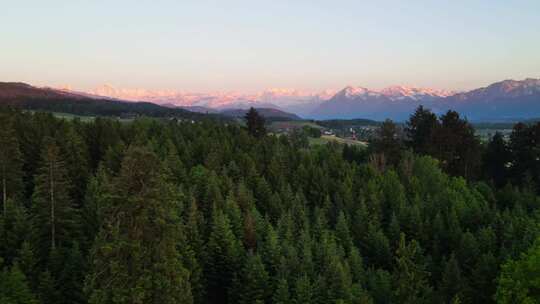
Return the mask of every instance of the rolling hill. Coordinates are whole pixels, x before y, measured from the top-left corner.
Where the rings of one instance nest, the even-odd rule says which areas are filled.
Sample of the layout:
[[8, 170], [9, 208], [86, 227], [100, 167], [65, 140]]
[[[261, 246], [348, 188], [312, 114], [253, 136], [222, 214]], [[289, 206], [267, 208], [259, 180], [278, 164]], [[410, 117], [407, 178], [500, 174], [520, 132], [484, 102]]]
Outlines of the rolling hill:
[[[276, 109], [272, 108], [256, 108], [257, 112], [261, 115], [267, 119], [274, 120], [298, 120], [301, 118], [295, 114], [290, 113]], [[227, 109], [220, 111], [220, 114], [231, 117], [239, 118], [244, 117], [248, 110], [244, 109]]]
[[[24, 83], [8, 82], [0, 82], [0, 105], [11, 106], [28, 110], [37, 110], [72, 114], [86, 116], [137, 116], [142, 115], [156, 117], [172, 117], [194, 119], [199, 119], [208, 115], [193, 112], [183, 109], [166, 107], [147, 102], [130, 102], [109, 98], [95, 97], [47, 88], [38, 88]], [[215, 115], [210, 115], [213, 117], [220, 117]]]

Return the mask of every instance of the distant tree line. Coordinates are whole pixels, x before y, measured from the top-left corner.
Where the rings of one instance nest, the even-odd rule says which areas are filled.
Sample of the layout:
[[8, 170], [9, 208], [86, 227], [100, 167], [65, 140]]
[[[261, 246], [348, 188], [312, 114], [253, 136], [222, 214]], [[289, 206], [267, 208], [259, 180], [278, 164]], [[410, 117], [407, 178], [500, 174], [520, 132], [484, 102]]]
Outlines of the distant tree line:
[[533, 303], [538, 300], [538, 258], [540, 254], [540, 199], [538, 195], [538, 126], [516, 125], [508, 143], [496, 135], [486, 146], [475, 139], [472, 127], [454, 111], [438, 117], [422, 107], [411, 116], [404, 140], [397, 136], [391, 122], [383, 124], [380, 139], [369, 149], [332, 143], [311, 147], [294, 136], [268, 136], [256, 111], [248, 113], [246, 126], [209, 121], [192, 122], [141, 118], [129, 122], [100, 118], [89, 121], [57, 119], [51, 114], [0, 108], [0, 173], [2, 206], [0, 220], [0, 303], [27, 303], [272, 303], [289, 304], [312, 303]]
[[442, 116], [438, 117], [428, 109], [421, 106], [411, 116], [404, 128], [404, 134], [400, 134], [399, 128], [390, 120], [385, 121], [379, 129], [378, 134], [372, 145], [372, 153], [384, 156], [387, 164], [395, 166], [401, 159], [403, 150], [409, 150], [418, 155], [428, 155], [439, 160], [440, 167], [448, 174], [454, 176], [461, 176], [470, 181], [484, 181], [497, 188], [514, 185], [528, 188], [533, 191], [540, 192], [540, 122], [527, 124], [523, 123], [515, 124], [508, 141], [497, 131], [486, 143], [482, 143], [476, 135], [473, 126], [454, 111], [449, 111]]

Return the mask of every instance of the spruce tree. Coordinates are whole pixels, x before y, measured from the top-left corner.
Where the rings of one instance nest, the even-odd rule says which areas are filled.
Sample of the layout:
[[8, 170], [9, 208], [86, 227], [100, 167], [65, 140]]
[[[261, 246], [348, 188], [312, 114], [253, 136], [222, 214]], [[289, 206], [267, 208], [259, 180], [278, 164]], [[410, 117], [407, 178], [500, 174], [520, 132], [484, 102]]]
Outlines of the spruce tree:
[[239, 274], [235, 287], [232, 291], [235, 293], [234, 298], [238, 299], [234, 303], [247, 304], [257, 301], [264, 303], [268, 302], [270, 295], [270, 283], [268, 274], [264, 267], [264, 265], [259, 255], [251, 253], [249, 253], [244, 264], [244, 266]]
[[37, 291], [40, 304], [55, 304], [59, 302], [59, 294], [57, 290], [57, 286], [56, 282], [50, 272], [47, 270], [41, 273], [38, 280], [38, 284]]
[[174, 194], [169, 186], [164, 180], [161, 164], [156, 155], [143, 148], [133, 147], [127, 153], [122, 163], [120, 175], [112, 181], [113, 195], [107, 200], [104, 212], [105, 219], [92, 248], [90, 271], [86, 278], [85, 290], [91, 304], [120, 303], [193, 303], [188, 272], [183, 266], [176, 246], [178, 239], [176, 224], [178, 220], [175, 210]]
[[425, 266], [421, 260], [422, 256], [421, 250], [417, 242], [413, 240], [412, 242], [406, 244], [405, 235], [401, 234], [399, 246], [396, 252], [396, 267], [395, 271], [396, 295], [399, 303], [427, 303], [431, 292], [428, 283], [428, 279], [429, 273], [425, 270]]
[[76, 233], [77, 214], [73, 207], [71, 198], [69, 194], [71, 187], [64, 161], [61, 156], [59, 148], [51, 138], [46, 138], [42, 149], [41, 164], [38, 174], [35, 178], [36, 184], [32, 199], [33, 204], [32, 209], [35, 237], [35, 243], [37, 247], [39, 255], [42, 259], [48, 255], [50, 250], [53, 250], [59, 246], [63, 246], [68, 244]]
[[206, 247], [206, 252], [204, 269], [205, 279], [207, 283], [207, 303], [233, 303], [228, 300], [228, 290], [231, 288], [235, 274], [238, 270], [239, 262], [241, 255], [241, 245], [239, 240], [235, 238], [228, 218], [224, 215], [222, 211], [218, 209], [214, 209], [212, 213], [212, 220], [210, 237]]
[[429, 110], [420, 105], [410, 117], [408, 121], [405, 129], [408, 144], [416, 153], [423, 154], [428, 154], [433, 151], [434, 147], [432, 147], [432, 139], [433, 133], [439, 124], [437, 116]]
[[283, 278], [278, 281], [277, 287], [273, 295], [272, 299], [272, 303], [277, 304], [290, 304], [292, 303], [290, 295], [288, 283], [286, 279]]
[[[15, 264], [9, 268], [5, 267], [0, 273], [0, 303], [5, 304], [38, 304], [38, 303], [28, 284], [27, 279], [23, 272], [19, 268], [17, 264]], [[2, 262], [0, 258], [0, 266], [2, 266]]]
[[245, 118], [248, 131], [251, 135], [257, 138], [259, 138], [265, 135], [266, 133], [265, 123], [265, 119], [252, 107], [251, 107], [246, 114], [244, 118]]
[[509, 167], [512, 155], [507, 143], [505, 141], [503, 136], [500, 132], [496, 132], [494, 136], [489, 141], [485, 152], [483, 156], [483, 169], [484, 175], [487, 179], [492, 180], [496, 187], [502, 187], [507, 183], [509, 175]]
[[0, 123], [2, 126], [0, 128], [0, 188], [3, 214], [6, 214], [7, 210], [8, 201], [10, 198], [13, 202], [22, 189], [22, 156], [19, 149], [19, 144], [11, 123], [4, 116], [0, 116]]

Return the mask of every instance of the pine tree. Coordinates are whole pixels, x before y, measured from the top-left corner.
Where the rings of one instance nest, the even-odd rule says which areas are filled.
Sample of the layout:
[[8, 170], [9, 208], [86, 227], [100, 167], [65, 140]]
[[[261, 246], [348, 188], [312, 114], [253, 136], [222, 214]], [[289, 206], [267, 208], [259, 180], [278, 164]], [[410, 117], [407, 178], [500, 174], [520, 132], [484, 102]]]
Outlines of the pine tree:
[[0, 129], [0, 191], [2, 195], [2, 206], [3, 214], [6, 214], [7, 210], [8, 200], [14, 201], [22, 189], [22, 156], [19, 149], [19, 144], [11, 123], [2, 115], [0, 118], [0, 123], [2, 126]]
[[89, 175], [87, 148], [82, 138], [73, 128], [69, 128], [63, 137], [57, 140], [60, 144], [60, 151], [66, 167], [67, 175], [71, 185], [70, 190], [70, 197], [74, 200], [74, 205], [78, 208], [82, 207], [88, 179]]
[[400, 239], [399, 247], [396, 251], [396, 268], [394, 272], [395, 274], [396, 288], [396, 295], [399, 303], [427, 303], [430, 290], [428, 283], [428, 277], [429, 273], [425, 270], [425, 267], [419, 259], [423, 256], [419, 246], [415, 240], [407, 244], [405, 240], [405, 236], [402, 232]]
[[502, 187], [508, 182], [509, 172], [508, 166], [510, 165], [512, 154], [503, 136], [500, 132], [496, 132], [494, 136], [489, 141], [482, 161], [483, 165], [483, 171], [486, 178], [492, 180], [496, 187]]
[[429, 154], [434, 148], [432, 145], [432, 139], [433, 133], [439, 124], [437, 116], [429, 110], [420, 105], [410, 117], [408, 121], [405, 130], [408, 140], [408, 144], [417, 154]]
[[463, 285], [463, 281], [460, 268], [458, 263], [453, 253], [445, 264], [440, 284], [439, 289], [442, 296], [445, 300], [448, 304], [453, 298], [458, 297], [462, 294]]
[[183, 266], [176, 248], [178, 240], [176, 223], [177, 219], [175, 210], [174, 193], [164, 179], [160, 161], [155, 154], [143, 148], [133, 147], [127, 153], [122, 163], [121, 172], [111, 185], [115, 194], [106, 203], [104, 212], [105, 220], [92, 248], [90, 271], [86, 278], [85, 289], [91, 304], [106, 303], [192, 303], [192, 298], [188, 272]]
[[341, 246], [343, 246], [346, 252], [350, 251], [353, 244], [351, 234], [350, 236], [349, 225], [347, 219], [343, 211], [339, 213], [338, 219], [336, 225], [336, 235], [339, 241]]
[[400, 153], [402, 146], [401, 139], [396, 125], [392, 120], [386, 119], [379, 128], [377, 134], [377, 138], [374, 140], [372, 145], [374, 152], [383, 155], [387, 163], [396, 166], [399, 162]]
[[264, 118], [252, 107], [248, 111], [245, 116], [246, 123], [249, 134], [257, 138], [263, 137], [266, 133], [265, 122]]
[[44, 143], [42, 154], [41, 166], [36, 177], [36, 187], [32, 198], [33, 204], [32, 209], [35, 234], [37, 247], [39, 255], [42, 259], [47, 256], [50, 250], [54, 250], [58, 246], [63, 246], [68, 244], [76, 233], [75, 229], [76, 227], [77, 215], [72, 205], [72, 201], [69, 194], [71, 188], [64, 162], [61, 156], [59, 148], [52, 139], [47, 138]]
[[212, 213], [212, 223], [210, 236], [206, 248], [204, 272], [207, 285], [207, 303], [232, 303], [228, 301], [228, 290], [232, 285], [233, 278], [238, 269], [240, 254], [241, 256], [241, 243], [234, 237], [229, 220], [220, 209], [215, 209]]
[[351, 288], [352, 282], [350, 274], [348, 270], [339, 260], [338, 256], [333, 255], [327, 269], [325, 274], [326, 278], [327, 285], [326, 294], [327, 299], [326, 303], [332, 303], [330, 302], [338, 303], [338, 301], [342, 301], [345, 303], [349, 303], [351, 300]]
[[8, 207], [5, 214], [0, 215], [0, 257], [4, 258], [6, 264], [11, 264], [14, 258], [16, 258], [18, 249], [19, 249], [31, 230], [29, 223], [29, 217], [26, 208], [21, 204], [10, 203], [12, 199], [8, 199]]
[[496, 277], [498, 273], [498, 263], [495, 257], [490, 251], [480, 256], [476, 265], [471, 274], [470, 286], [473, 291], [471, 297], [475, 303], [484, 303], [491, 300], [496, 291]]
[[82, 304], [86, 303], [86, 298], [83, 292], [84, 280], [87, 266], [80, 250], [78, 243], [74, 243], [72, 246], [67, 252], [62, 269], [59, 276], [58, 281], [59, 291], [61, 295], [61, 303], [70, 304]]
[[[28, 285], [26, 276], [24, 274], [19, 268], [17, 264], [15, 264], [9, 268], [5, 267], [0, 273], [0, 303], [5, 304], [36, 304], [38, 303], [34, 295]], [[0, 266], [2, 266], [2, 262], [0, 258]]]
[[42, 272], [39, 277], [39, 281], [37, 289], [39, 301], [40, 304], [55, 304], [59, 302], [59, 296], [56, 283], [50, 272], [46, 270], [46, 271]]
[[110, 179], [104, 168], [100, 166], [97, 171], [95, 176], [92, 176], [88, 181], [84, 202], [84, 206], [81, 212], [81, 230], [83, 238], [81, 242], [81, 247], [85, 253], [90, 249], [99, 230], [103, 223], [103, 217], [102, 210], [104, 203], [110, 194], [106, 186], [110, 181]]
[[290, 296], [288, 283], [286, 279], [283, 278], [278, 281], [277, 287], [272, 298], [272, 303], [277, 304], [291, 304], [291, 298]]
[[26, 277], [28, 279], [29, 285], [32, 289], [37, 285], [38, 271], [37, 266], [38, 262], [35, 255], [34, 250], [28, 241], [24, 241], [22, 245], [18, 252], [17, 259], [16, 257], [16, 262], [19, 266], [20, 269]]
[[363, 260], [357, 248], [353, 246], [351, 250], [347, 259], [348, 265], [349, 265], [353, 283], [356, 283], [364, 286], [366, 282], [366, 270], [364, 269]]
[[527, 252], [522, 253], [519, 259], [514, 260], [510, 259], [504, 263], [499, 277], [497, 281], [498, 285], [495, 297], [497, 303], [501, 304], [518, 303], [537, 303], [540, 295], [540, 282], [538, 274], [540, 273], [540, 239], [539, 237]]
[[440, 117], [441, 122], [440, 126], [436, 128], [433, 134], [433, 144], [436, 149], [432, 155], [441, 161], [442, 166], [448, 174], [455, 176], [463, 176], [466, 180], [475, 177], [481, 157], [479, 148], [480, 142], [474, 133], [474, 129], [467, 120], [461, 118], [457, 112], [450, 110]]
[[397, 303], [397, 301], [394, 301], [394, 290], [392, 285], [392, 281], [391, 274], [387, 271], [380, 269], [370, 269], [367, 275], [368, 282], [367, 283], [369, 291], [373, 298], [375, 303], [388, 304], [393, 303]]
[[313, 303], [314, 294], [313, 287], [310, 281], [309, 277], [308, 277], [304, 275], [304, 276], [299, 277], [296, 282], [295, 289], [295, 294], [294, 303], [297, 304], [309, 303]]
[[260, 300], [262, 304], [269, 301], [270, 295], [270, 283], [268, 274], [264, 267], [264, 265], [259, 255], [251, 253], [249, 253], [247, 257], [243, 268], [239, 274], [236, 284], [237, 286], [232, 290], [235, 294], [234, 297], [238, 300], [234, 303], [245, 304], [253, 303]]

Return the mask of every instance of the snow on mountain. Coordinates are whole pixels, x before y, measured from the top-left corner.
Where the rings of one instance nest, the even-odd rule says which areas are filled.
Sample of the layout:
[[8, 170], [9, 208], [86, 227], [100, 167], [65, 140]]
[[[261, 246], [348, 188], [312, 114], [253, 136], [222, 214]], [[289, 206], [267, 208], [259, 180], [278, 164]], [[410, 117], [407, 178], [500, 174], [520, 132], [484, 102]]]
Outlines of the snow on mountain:
[[[294, 89], [273, 88], [254, 93], [226, 92], [193, 92], [177, 90], [157, 90], [116, 88], [110, 85], [104, 85], [83, 93], [91, 97], [104, 97], [133, 101], [145, 101], [170, 106], [189, 108], [221, 110], [230, 109], [246, 109], [250, 107], [277, 109], [293, 113], [306, 118], [324, 119], [329, 118], [362, 118], [379, 119], [390, 118], [403, 121], [420, 104], [430, 107], [435, 113], [442, 113], [450, 109], [456, 109], [472, 117], [489, 117], [525, 115], [533, 115], [540, 116], [540, 110], [536, 111], [540, 104], [540, 79], [529, 78], [521, 81], [506, 80], [481, 88], [465, 92], [456, 93], [451, 91], [407, 86], [392, 86], [378, 90], [369, 89], [361, 86], [348, 86], [339, 91], [335, 90], [327, 90], [319, 92], [312, 92]], [[513, 106], [509, 106], [510, 102], [522, 105], [521, 112]], [[73, 91], [68, 87], [61, 91], [81, 94], [81, 92]]]
[[389, 87], [378, 91], [366, 89], [362, 87], [346, 87], [329, 100], [322, 103], [310, 113], [309, 117], [320, 119], [335, 118], [357, 118], [406, 120], [418, 105], [423, 105], [431, 109], [436, 113], [441, 114], [450, 109], [456, 110], [472, 120], [516, 119], [536, 117], [540, 116], [540, 79], [533, 79], [529, 78], [521, 81], [506, 80], [492, 84], [486, 87], [460, 93], [454, 93], [449, 91], [400, 86]]
[[417, 100], [425, 98], [429, 98], [446, 97], [455, 94], [455, 92], [450, 91], [433, 89], [429, 88], [422, 88], [402, 86], [390, 86], [392, 87], [385, 88], [380, 91], [381, 94], [388, 97], [393, 100], [398, 99], [411, 98]]
[[251, 94], [235, 92], [217, 92], [199, 93], [176, 90], [157, 90], [116, 88], [110, 85], [102, 85], [85, 93], [88, 94], [132, 101], [146, 101], [161, 104], [175, 105], [181, 107], [202, 107], [220, 109], [259, 107], [269, 107], [279, 109], [296, 108], [304, 106], [308, 107], [312, 104], [317, 105], [318, 101], [330, 99], [335, 93], [335, 90], [326, 90], [319, 93], [315, 93], [293, 89], [286, 89], [274, 88]]
[[511, 80], [505, 80], [494, 83], [486, 87], [476, 89], [471, 91], [456, 94], [452, 97], [458, 100], [462, 100], [481, 99], [485, 101], [504, 97], [507, 98], [523, 96], [528, 96], [540, 93], [540, 79], [527, 78], [527, 79], [521, 81]]
[[454, 94], [453, 92], [428, 88], [422, 88], [402, 86], [393, 86], [381, 89], [382, 90], [372, 90], [362, 87], [347, 86], [335, 95], [342, 97], [356, 99], [360, 98], [385, 97], [391, 100], [401, 100], [406, 98], [410, 98], [416, 100], [424, 98], [437, 97], [446, 97]]

